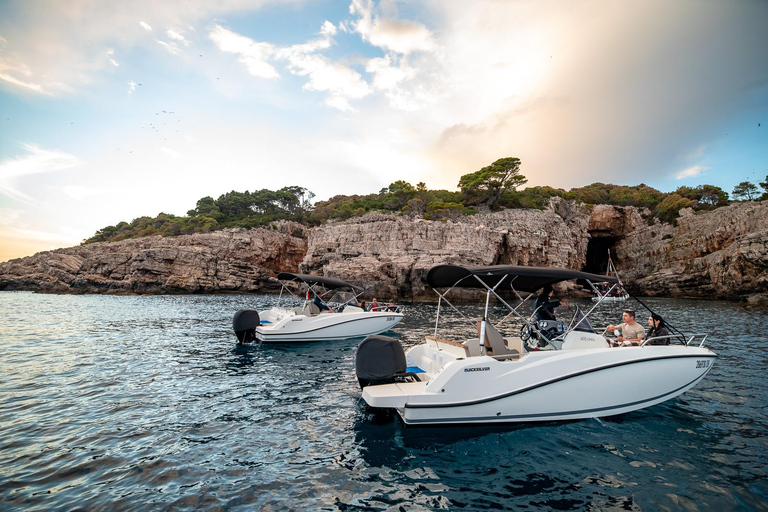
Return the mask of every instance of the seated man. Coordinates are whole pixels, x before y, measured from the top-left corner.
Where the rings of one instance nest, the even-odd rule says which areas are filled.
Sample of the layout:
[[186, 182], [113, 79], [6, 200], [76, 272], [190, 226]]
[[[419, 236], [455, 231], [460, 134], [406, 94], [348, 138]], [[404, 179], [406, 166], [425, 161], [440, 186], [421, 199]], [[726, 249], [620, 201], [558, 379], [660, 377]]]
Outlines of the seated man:
[[321, 313], [324, 312], [328, 312], [333, 311], [317, 296], [316, 295], [313, 301], [315, 305], [319, 308]]
[[542, 293], [537, 298], [534, 305], [536, 316], [536, 320], [555, 320], [554, 309], [559, 306], [568, 306], [568, 303], [557, 298], [553, 297], [554, 292], [552, 286], [547, 285], [542, 289]]
[[623, 323], [616, 325], [608, 325], [606, 330], [612, 332], [618, 329], [622, 334], [615, 339], [625, 345], [639, 345], [642, 340], [645, 336], [645, 330], [642, 325], [641, 325], [635, 321], [635, 313], [633, 310], [627, 309], [622, 314]]

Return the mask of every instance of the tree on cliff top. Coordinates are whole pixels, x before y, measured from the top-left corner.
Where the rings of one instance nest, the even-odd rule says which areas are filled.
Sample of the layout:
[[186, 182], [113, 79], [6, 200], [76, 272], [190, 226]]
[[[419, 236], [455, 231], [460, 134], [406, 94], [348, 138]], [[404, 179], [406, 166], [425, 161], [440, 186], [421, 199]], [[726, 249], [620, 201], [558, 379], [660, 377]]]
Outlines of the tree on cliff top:
[[729, 202], [728, 193], [718, 187], [711, 185], [700, 185], [693, 188], [686, 186], [681, 186], [674, 192], [682, 197], [696, 201], [695, 210], [711, 210], [722, 206], [726, 206]]
[[515, 157], [505, 157], [473, 173], [463, 175], [458, 184], [465, 198], [464, 204], [468, 206], [474, 204], [487, 203], [492, 210], [498, 208], [499, 199], [506, 190], [513, 190], [527, 182], [527, 178], [520, 174], [520, 159]]
[[739, 200], [743, 200], [754, 201], [758, 199], [758, 191], [757, 187], [753, 184], [747, 181], [743, 181], [736, 186], [733, 190], [732, 194], [735, 199]]

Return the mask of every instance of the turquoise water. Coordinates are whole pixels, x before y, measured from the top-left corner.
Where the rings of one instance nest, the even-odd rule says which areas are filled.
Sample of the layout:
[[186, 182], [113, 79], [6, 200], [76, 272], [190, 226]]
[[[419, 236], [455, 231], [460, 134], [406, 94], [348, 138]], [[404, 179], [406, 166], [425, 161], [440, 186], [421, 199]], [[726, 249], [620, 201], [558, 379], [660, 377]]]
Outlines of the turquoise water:
[[[750, 313], [731, 303], [653, 299], [648, 301], [682, 331], [711, 333], [708, 343], [720, 356], [706, 380], [681, 397], [642, 411], [600, 420], [484, 427], [404, 427], [396, 418], [374, 416], [364, 408], [354, 373], [355, 341], [237, 347], [231, 329], [232, 313], [242, 307], [268, 308], [275, 296], [151, 296], [135, 297], [42, 295], [19, 292], [0, 293], [0, 509], [49, 510], [194, 510], [484, 510], [768, 510], [768, 416], [767, 342], [768, 312]], [[435, 304], [409, 304], [406, 320], [391, 333], [409, 346], [431, 331]], [[624, 304], [615, 304], [598, 321], [617, 321]]]

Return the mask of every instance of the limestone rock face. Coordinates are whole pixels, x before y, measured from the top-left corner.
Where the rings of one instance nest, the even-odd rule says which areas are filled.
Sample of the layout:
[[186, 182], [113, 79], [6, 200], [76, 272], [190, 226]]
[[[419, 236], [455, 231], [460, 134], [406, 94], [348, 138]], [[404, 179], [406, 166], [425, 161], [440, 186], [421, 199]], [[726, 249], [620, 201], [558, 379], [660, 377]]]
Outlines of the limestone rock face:
[[750, 203], [738, 203], [709, 212], [695, 214], [691, 211], [683, 211], [676, 227], [666, 224], [647, 225], [640, 227], [618, 242], [616, 246], [617, 256], [626, 263], [622, 275], [630, 284], [630, 291], [646, 295], [738, 299], [749, 295], [765, 293], [768, 286], [768, 201]]
[[174, 237], [149, 237], [110, 243], [95, 243], [40, 253], [30, 257], [0, 263], [0, 289], [69, 293], [197, 293], [258, 292], [279, 289], [279, 284], [272, 275], [281, 271], [294, 271], [306, 253], [307, 229], [296, 222], [274, 223], [272, 228], [241, 230], [230, 229], [206, 234], [197, 234]]
[[[153, 237], [87, 245], [52, 251], [0, 264], [0, 290], [91, 293], [199, 293], [262, 292], [280, 289], [274, 276], [281, 271], [299, 271], [344, 279], [367, 288], [366, 298], [436, 298], [423, 280], [431, 267], [439, 264], [552, 266], [594, 271], [608, 258], [605, 249], [610, 249], [627, 288], [636, 295], [738, 299], [756, 307], [766, 304], [768, 284], [768, 201], [736, 204], [709, 212], [682, 211], [677, 225], [646, 222], [649, 212], [630, 207], [602, 206], [588, 207], [554, 197], [545, 210], [508, 210], [471, 216], [445, 222], [374, 213], [342, 222], [330, 222], [311, 229], [292, 222], [275, 223], [269, 228], [223, 231], [170, 238]], [[571, 284], [559, 292], [571, 295], [579, 291]]]
[[649, 211], [641, 212], [635, 207], [624, 207], [608, 205], [595, 205], [592, 209], [589, 219], [588, 230], [592, 238], [623, 238], [640, 227], [644, 224], [641, 213], [649, 214]]
[[316, 273], [341, 278], [364, 286], [372, 296], [394, 297], [435, 298], [424, 282], [428, 269], [438, 264], [453, 263], [468, 265], [484, 265], [501, 264], [582, 268], [587, 250], [589, 213], [570, 203], [555, 197], [546, 210], [511, 210], [465, 217], [455, 222], [429, 221], [394, 215], [370, 214], [343, 222], [329, 223], [312, 229], [309, 236], [307, 254], [301, 266], [302, 273]]

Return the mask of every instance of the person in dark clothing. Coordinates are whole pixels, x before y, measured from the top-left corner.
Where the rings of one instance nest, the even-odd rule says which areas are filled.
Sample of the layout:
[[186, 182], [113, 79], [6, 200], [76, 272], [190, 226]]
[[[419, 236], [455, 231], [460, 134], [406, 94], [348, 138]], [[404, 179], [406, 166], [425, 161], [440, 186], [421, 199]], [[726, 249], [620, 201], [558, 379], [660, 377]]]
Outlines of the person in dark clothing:
[[536, 312], [536, 320], [555, 320], [554, 309], [559, 306], [568, 306], [568, 303], [557, 298], [553, 297], [554, 291], [551, 285], [545, 285], [541, 293], [537, 298], [534, 304], [534, 308]]
[[650, 329], [646, 337], [649, 345], [670, 345], [670, 338], [666, 338], [653, 340], [652, 338], [656, 337], [669, 336], [670, 333], [662, 317], [656, 313], [652, 313], [648, 320], [648, 322]]
[[313, 301], [315, 305], [317, 305], [321, 312], [326, 311], [330, 311], [330, 308], [317, 296], [315, 296], [314, 301]]

